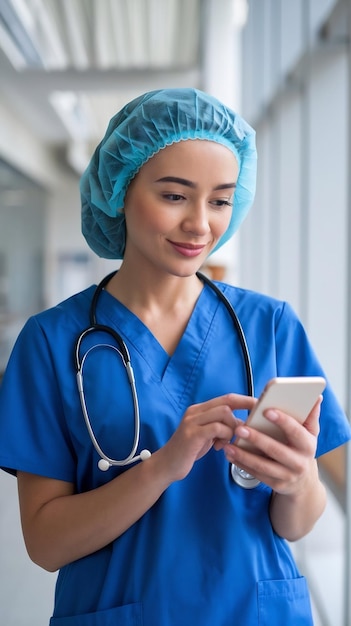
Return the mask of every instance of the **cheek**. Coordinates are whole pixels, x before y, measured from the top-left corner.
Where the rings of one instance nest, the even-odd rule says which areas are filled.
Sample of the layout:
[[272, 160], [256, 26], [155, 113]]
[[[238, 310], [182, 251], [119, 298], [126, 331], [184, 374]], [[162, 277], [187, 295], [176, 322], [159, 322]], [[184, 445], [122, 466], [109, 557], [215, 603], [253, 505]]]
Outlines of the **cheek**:
[[147, 210], [143, 210], [141, 205], [136, 211], [134, 211], [131, 217], [131, 223], [133, 226], [133, 228], [137, 230], [151, 233], [157, 231], [162, 230], [162, 221], [159, 216], [151, 211]]
[[164, 225], [164, 220], [162, 215], [159, 211], [152, 207], [152, 203], [148, 202], [147, 198], [142, 197], [140, 198], [133, 198], [133, 202], [126, 207], [125, 214], [127, 232], [132, 233], [150, 233], [160, 231]]
[[230, 224], [232, 216], [233, 208], [228, 206], [228, 210], [218, 215], [214, 221], [212, 226], [212, 230], [214, 234], [220, 237], [222, 235], [226, 232]]

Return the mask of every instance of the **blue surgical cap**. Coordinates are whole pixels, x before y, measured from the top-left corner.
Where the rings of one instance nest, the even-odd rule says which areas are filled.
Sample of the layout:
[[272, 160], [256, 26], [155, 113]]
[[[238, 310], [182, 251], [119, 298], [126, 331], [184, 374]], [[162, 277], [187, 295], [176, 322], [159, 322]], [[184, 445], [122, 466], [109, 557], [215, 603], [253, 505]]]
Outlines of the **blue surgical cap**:
[[229, 227], [217, 244], [216, 250], [232, 236], [246, 216], [252, 204], [255, 195], [257, 154], [255, 144], [255, 132], [241, 117], [212, 96], [193, 88], [153, 90], [135, 99], [122, 108], [110, 121], [105, 136], [97, 147], [87, 168], [83, 174], [80, 183], [82, 210], [82, 232], [92, 250], [101, 257], [113, 259], [123, 259], [126, 238], [125, 221], [123, 210], [125, 197], [128, 186], [139, 170], [149, 159], [163, 148], [176, 142], [192, 139], [199, 139], [213, 141], [223, 145], [232, 151], [238, 161], [239, 173], [234, 198], [234, 206]]

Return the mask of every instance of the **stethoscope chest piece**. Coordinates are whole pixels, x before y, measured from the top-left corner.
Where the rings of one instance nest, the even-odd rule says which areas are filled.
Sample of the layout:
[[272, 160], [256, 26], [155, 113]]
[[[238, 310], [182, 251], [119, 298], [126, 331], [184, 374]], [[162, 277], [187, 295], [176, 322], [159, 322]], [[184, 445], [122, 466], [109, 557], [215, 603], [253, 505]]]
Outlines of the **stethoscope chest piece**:
[[231, 464], [231, 474], [234, 482], [240, 486], [245, 489], [252, 489], [259, 485], [260, 481], [250, 474], [245, 471], [234, 464]]

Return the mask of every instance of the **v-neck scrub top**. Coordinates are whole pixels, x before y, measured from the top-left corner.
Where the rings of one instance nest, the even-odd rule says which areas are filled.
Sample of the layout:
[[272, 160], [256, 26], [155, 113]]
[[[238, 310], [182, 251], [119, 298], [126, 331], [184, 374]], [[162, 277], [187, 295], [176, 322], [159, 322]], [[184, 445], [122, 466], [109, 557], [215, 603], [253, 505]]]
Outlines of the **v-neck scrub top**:
[[[186, 478], [171, 485], [144, 515], [116, 540], [104, 548], [61, 569], [58, 576], [52, 626], [283, 626], [312, 626], [312, 620], [306, 580], [299, 573], [287, 542], [274, 532], [269, 519], [270, 488], [263, 484], [251, 490], [245, 490], [233, 482], [223, 451], [211, 450], [193, 468]], [[76, 384], [74, 361], [74, 347], [77, 337], [89, 324], [89, 312], [94, 286], [58, 305], [29, 319], [16, 342], [0, 389], [0, 467], [14, 473], [19, 470], [74, 483], [77, 493], [93, 489], [129, 469], [124, 467], [102, 472], [97, 467], [98, 458], [85, 427]], [[97, 308], [97, 321], [112, 327], [122, 335], [130, 352], [139, 397], [141, 426], [139, 451], [145, 447], [153, 453], [170, 439], [188, 406], [230, 392], [247, 394], [246, 376], [241, 348], [233, 323], [225, 307], [208, 286], [204, 287], [175, 353], [170, 357], [140, 320], [106, 291], [102, 291]], [[257, 293], [218, 283], [235, 308], [244, 330], [251, 357], [257, 397], [270, 378], [277, 376], [325, 375], [309, 343], [302, 325], [289, 305]], [[129, 454], [134, 437], [134, 418], [132, 398], [124, 367], [116, 351], [103, 345], [113, 343], [106, 334], [94, 333], [83, 340], [83, 352], [94, 346], [87, 357], [84, 369], [84, 386], [89, 414], [98, 442], [107, 455], [120, 460]], [[323, 454], [350, 439], [350, 428], [342, 409], [328, 384], [324, 394], [317, 454]], [[236, 414], [246, 419], [245, 411]]]

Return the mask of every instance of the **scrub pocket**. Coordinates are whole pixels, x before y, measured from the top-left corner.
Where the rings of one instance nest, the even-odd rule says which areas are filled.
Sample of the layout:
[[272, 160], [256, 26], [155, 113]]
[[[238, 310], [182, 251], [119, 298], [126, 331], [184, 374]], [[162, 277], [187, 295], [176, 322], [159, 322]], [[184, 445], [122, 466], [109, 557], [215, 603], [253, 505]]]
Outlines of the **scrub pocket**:
[[313, 626], [313, 621], [309, 593], [306, 580], [303, 576], [299, 578], [290, 580], [262, 581], [258, 582], [258, 610], [259, 618], [258, 622], [260, 626]]
[[60, 618], [52, 617], [50, 621], [50, 626], [142, 626], [142, 607], [141, 603], [135, 603], [93, 613]]

